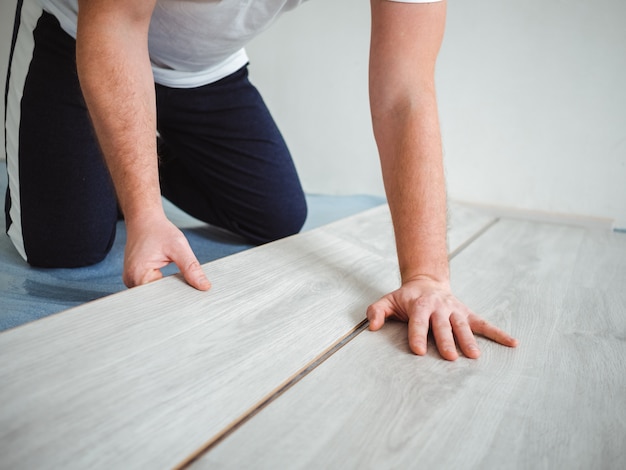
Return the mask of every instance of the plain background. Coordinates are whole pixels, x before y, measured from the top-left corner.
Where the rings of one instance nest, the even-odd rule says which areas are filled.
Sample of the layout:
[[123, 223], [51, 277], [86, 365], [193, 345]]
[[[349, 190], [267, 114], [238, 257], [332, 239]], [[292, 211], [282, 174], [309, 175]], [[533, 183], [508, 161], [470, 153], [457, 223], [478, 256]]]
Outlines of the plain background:
[[[449, 0], [446, 36], [438, 64], [437, 82], [443, 134], [449, 198], [456, 200], [519, 209], [615, 219], [615, 228], [626, 228], [626, 16], [626, 3], [622, 0], [568, 0], [546, 1]], [[287, 15], [250, 45], [251, 77], [263, 93], [290, 146], [307, 192], [334, 194], [383, 194], [377, 154], [371, 131], [367, 93], [367, 69], [369, 34], [369, 8], [367, 0], [313, 0]], [[14, 0], [0, 2], [0, 83], [4, 84], [15, 4]], [[0, 143], [4, 148], [4, 135], [0, 135]]]

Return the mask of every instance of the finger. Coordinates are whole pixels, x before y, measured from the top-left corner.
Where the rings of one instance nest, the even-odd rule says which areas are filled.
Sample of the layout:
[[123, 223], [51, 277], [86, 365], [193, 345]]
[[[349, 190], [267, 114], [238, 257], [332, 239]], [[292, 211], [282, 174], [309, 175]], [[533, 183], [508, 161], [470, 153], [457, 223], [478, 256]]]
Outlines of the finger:
[[431, 325], [436, 344], [440, 354], [445, 359], [452, 361], [458, 359], [458, 354], [453, 335], [449, 317], [438, 315], [433, 315], [431, 319]]
[[369, 329], [372, 331], [376, 331], [380, 329], [384, 325], [387, 314], [389, 310], [389, 302], [384, 298], [383, 298], [368, 307], [366, 314], [369, 322]]
[[500, 344], [510, 347], [515, 347], [518, 345], [518, 341], [507, 333], [478, 316], [472, 313], [468, 318], [471, 329], [474, 333], [479, 334]]
[[425, 355], [427, 351], [427, 339], [429, 327], [429, 314], [426, 310], [415, 311], [410, 317], [409, 315], [408, 328], [408, 337], [410, 349], [417, 355]]
[[182, 274], [186, 281], [193, 287], [199, 290], [204, 291], [211, 289], [211, 284], [201, 267], [198, 261], [197, 261], [194, 256], [194, 260], [183, 269], [183, 267], [179, 265]]
[[203, 291], [210, 289], [211, 285], [189, 245], [186, 240], [180, 247], [175, 256], [172, 256], [172, 259], [181, 271], [181, 273], [188, 284], [197, 289]]
[[466, 317], [455, 313], [450, 316], [450, 321], [452, 328], [454, 337], [455, 337], [464, 355], [467, 357], [475, 359], [481, 355], [476, 341]]

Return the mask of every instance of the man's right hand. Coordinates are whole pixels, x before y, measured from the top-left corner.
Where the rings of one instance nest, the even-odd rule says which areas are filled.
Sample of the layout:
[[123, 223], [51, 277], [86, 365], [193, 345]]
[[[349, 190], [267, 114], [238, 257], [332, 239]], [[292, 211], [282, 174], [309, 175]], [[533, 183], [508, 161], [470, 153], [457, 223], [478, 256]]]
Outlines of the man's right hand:
[[173, 262], [177, 265], [185, 280], [194, 288], [204, 291], [208, 290], [211, 286], [183, 233], [163, 215], [126, 221], [127, 231], [128, 236], [125, 251], [123, 280], [127, 287], [133, 287], [163, 278], [160, 269]]
[[178, 266], [186, 281], [198, 290], [208, 290], [210, 285], [182, 232], [167, 220], [162, 208], [159, 180], [156, 141], [156, 104], [153, 79], [148, 48], [148, 34], [151, 17], [156, 0], [79, 0], [76, 51], [78, 73], [84, 97], [104, 156], [113, 181], [120, 206], [125, 216], [128, 238], [125, 253], [123, 281], [129, 288], [162, 278], [160, 269], [172, 262]]

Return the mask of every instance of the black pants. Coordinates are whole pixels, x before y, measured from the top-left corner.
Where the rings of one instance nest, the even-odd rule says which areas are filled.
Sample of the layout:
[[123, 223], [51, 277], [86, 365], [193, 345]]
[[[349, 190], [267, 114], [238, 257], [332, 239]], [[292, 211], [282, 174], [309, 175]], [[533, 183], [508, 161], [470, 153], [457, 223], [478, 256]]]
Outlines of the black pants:
[[[96, 263], [105, 257], [113, 243], [118, 212], [114, 190], [93, 132], [77, 78], [75, 59], [75, 41], [61, 29], [55, 17], [24, 3], [9, 66], [6, 99], [7, 164], [9, 177], [6, 201], [7, 231], [17, 249], [31, 265], [45, 267], [75, 267]], [[287, 146], [257, 90], [249, 83], [246, 67], [210, 85], [188, 89], [177, 89], [156, 85], [161, 191], [166, 198], [196, 218], [232, 231], [257, 244], [284, 237], [299, 231], [306, 217], [306, 205], [302, 189]]]

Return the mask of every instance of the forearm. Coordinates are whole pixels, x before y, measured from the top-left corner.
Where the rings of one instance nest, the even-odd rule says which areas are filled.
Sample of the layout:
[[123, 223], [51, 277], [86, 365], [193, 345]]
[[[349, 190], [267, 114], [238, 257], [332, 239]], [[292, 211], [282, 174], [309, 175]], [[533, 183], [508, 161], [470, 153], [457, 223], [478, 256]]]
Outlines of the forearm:
[[394, 225], [400, 269], [403, 282], [422, 276], [445, 282], [449, 279], [446, 237], [447, 212], [441, 141], [434, 81], [434, 69], [443, 34], [445, 19], [445, 3], [433, 4], [411, 4], [372, 0], [372, 38], [370, 56], [370, 103], [375, 136], [380, 156], [385, 187]]
[[102, 6], [105, 2], [91, 1], [80, 4], [77, 40], [77, 65], [81, 86], [97, 137], [113, 180], [121, 207], [128, 222], [162, 211], [158, 177], [156, 146], [156, 119], [154, 86], [147, 47], [147, 29], [149, 21], [130, 16], [126, 12], [108, 9]]
[[425, 90], [419, 100], [410, 106], [391, 107], [385, 112], [373, 115], [375, 134], [379, 150], [386, 192], [393, 220], [400, 270], [403, 282], [420, 276], [427, 276], [440, 281], [447, 281], [449, 277], [446, 237], [447, 219], [446, 197], [441, 142], [434, 90]]

